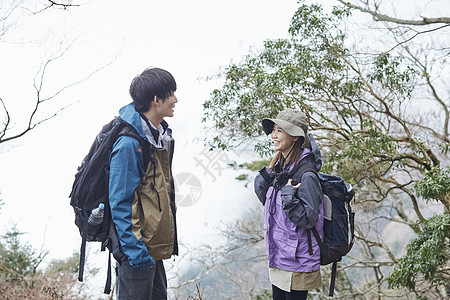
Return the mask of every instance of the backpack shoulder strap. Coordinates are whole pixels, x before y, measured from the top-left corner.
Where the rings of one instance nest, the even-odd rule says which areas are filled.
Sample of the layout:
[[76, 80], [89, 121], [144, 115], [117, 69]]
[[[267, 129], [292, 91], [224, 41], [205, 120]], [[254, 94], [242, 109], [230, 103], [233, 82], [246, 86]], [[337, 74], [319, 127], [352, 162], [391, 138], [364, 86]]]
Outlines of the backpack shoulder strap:
[[117, 137], [118, 138], [121, 136], [128, 136], [133, 138], [137, 140], [140, 144], [143, 150], [144, 166], [145, 170], [151, 158], [151, 148], [149, 142], [145, 141], [136, 131], [131, 125], [124, 121], [121, 122], [124, 124]]
[[[311, 161], [305, 160], [301, 160], [296, 168], [297, 169], [293, 171], [292, 179], [293, 177], [292, 184], [292, 185], [296, 185], [301, 182], [301, 179], [303, 175], [307, 172], [313, 172], [318, 178], [320, 183], [320, 178], [316, 169]], [[311, 256], [313, 253], [312, 245], [311, 232], [312, 232], [318, 244], [320, 249], [324, 249], [324, 246], [319, 234], [318, 233], [316, 228], [312, 227], [311, 229], [307, 229], [308, 247], [308, 251]]]
[[301, 179], [303, 175], [307, 172], [313, 172], [318, 178], [318, 174], [317, 171], [314, 166], [313, 163], [307, 160], [301, 160], [299, 163], [292, 172], [293, 175], [289, 177], [292, 178], [292, 185], [296, 185], [301, 182]]

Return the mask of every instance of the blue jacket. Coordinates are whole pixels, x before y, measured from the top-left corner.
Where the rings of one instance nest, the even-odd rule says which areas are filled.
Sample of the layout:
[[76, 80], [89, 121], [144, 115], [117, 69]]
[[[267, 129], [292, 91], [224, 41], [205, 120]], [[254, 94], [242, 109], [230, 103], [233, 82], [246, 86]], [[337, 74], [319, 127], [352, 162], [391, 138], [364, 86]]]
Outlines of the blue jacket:
[[[165, 259], [178, 252], [178, 247], [176, 233], [175, 208], [175, 195], [171, 167], [173, 148], [173, 142], [170, 129], [166, 129], [168, 143], [166, 148], [159, 148], [154, 144], [154, 140], [150, 140], [143, 127], [141, 117], [132, 104], [120, 108], [119, 114], [121, 118], [135, 128], [136, 131], [148, 144], [152, 156], [146, 171], [144, 167], [143, 148], [136, 139], [126, 136], [119, 137], [113, 147], [110, 163], [109, 198], [112, 219], [116, 229], [121, 247], [131, 266], [138, 268], [146, 267], [153, 263], [152, 257], [156, 260]], [[152, 254], [154, 247], [156, 252]]]

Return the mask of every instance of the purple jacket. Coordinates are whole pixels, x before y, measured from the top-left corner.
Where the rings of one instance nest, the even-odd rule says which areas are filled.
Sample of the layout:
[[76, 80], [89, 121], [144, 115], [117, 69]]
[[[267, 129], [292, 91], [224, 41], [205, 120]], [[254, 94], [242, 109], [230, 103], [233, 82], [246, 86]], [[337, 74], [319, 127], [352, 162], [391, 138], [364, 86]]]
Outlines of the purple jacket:
[[[318, 270], [320, 266], [320, 248], [311, 232], [311, 238], [313, 254], [309, 255], [307, 229], [315, 226], [321, 237], [323, 233], [323, 216], [322, 203], [323, 195], [320, 183], [316, 175], [310, 171], [302, 175], [300, 188], [296, 189], [292, 186], [285, 186], [278, 191], [271, 186], [272, 182], [269, 178], [265, 178], [259, 173], [255, 179], [255, 191], [259, 199], [265, 207], [264, 225], [266, 248], [268, 254], [269, 266], [279, 268], [287, 271], [302, 272], [310, 272]], [[301, 158], [309, 161], [319, 171], [322, 163], [320, 151], [310, 134], [312, 149]], [[266, 171], [273, 179], [274, 175], [267, 167]]]

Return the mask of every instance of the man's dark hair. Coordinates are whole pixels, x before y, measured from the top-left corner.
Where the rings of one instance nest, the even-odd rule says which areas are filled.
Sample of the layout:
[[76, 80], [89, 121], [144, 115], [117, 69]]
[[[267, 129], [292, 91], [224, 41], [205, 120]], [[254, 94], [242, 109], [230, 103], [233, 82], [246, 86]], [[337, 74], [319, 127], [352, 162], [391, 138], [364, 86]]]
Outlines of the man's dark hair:
[[139, 75], [134, 78], [131, 83], [129, 92], [133, 100], [137, 112], [147, 112], [150, 108], [152, 102], [156, 96], [164, 101], [176, 91], [176, 83], [174, 78], [168, 71], [158, 68], [148, 68]]

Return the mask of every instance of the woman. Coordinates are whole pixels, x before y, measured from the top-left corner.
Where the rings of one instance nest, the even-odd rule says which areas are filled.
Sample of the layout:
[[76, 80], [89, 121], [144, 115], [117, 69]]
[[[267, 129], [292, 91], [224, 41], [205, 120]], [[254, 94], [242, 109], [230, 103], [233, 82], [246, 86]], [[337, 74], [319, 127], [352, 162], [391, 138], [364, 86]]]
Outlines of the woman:
[[[316, 174], [320, 170], [322, 163], [320, 151], [312, 136], [308, 134], [308, 123], [306, 115], [297, 110], [285, 109], [278, 114], [276, 119], [263, 119], [262, 124], [264, 132], [271, 135], [276, 154], [269, 166], [261, 170], [255, 179], [255, 191], [259, 199], [265, 207], [265, 219], [264, 226], [266, 247], [269, 261], [269, 276], [272, 286], [273, 300], [288, 299], [306, 299], [309, 290], [321, 287], [320, 262], [320, 249], [314, 237], [308, 239], [310, 228], [315, 227], [321, 236], [323, 224], [322, 199], [323, 195], [320, 183]], [[300, 164], [305, 172], [299, 176]], [[295, 174], [302, 178], [291, 178]], [[293, 185], [293, 180], [301, 183]]]

